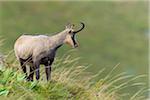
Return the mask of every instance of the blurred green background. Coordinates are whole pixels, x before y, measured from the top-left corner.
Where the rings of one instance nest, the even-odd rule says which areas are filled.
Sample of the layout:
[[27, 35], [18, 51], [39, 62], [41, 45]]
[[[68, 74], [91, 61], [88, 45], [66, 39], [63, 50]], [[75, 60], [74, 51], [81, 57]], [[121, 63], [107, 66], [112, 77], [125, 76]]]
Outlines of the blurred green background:
[[[148, 2], [140, 1], [135, 2], [131, 1], [121, 2], [105, 2], [100, 1], [94, 2], [90, 1], [84, 2], [25, 2], [11, 2], [0, 2], [1, 4], [0, 13], [1, 21], [0, 19], [1, 29], [0, 36], [5, 39], [1, 52], [6, 54], [13, 49], [14, 42], [20, 35], [24, 33], [33, 34], [53, 34], [62, 31], [65, 27], [68, 22], [74, 23], [78, 27], [80, 21], [84, 22], [86, 26], [84, 30], [78, 34], [77, 39], [80, 44], [79, 48], [71, 54], [81, 58], [80, 62], [84, 64], [92, 64], [88, 71], [96, 73], [102, 69], [102, 68], [106, 68], [105, 76], [108, 71], [112, 70], [112, 69], [116, 64], [120, 63], [119, 70], [114, 73], [124, 72], [128, 72], [126, 73], [135, 75], [144, 74], [148, 74]], [[65, 45], [58, 50], [57, 57], [62, 55], [71, 49], [71, 47]]]

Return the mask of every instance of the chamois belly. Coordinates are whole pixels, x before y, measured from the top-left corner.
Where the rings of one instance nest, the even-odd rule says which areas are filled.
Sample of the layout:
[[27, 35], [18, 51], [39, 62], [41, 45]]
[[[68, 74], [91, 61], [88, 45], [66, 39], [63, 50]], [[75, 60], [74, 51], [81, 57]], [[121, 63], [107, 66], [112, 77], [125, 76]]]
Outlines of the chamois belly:
[[[48, 57], [43, 57], [45, 58], [41, 58], [41, 61], [40, 59], [39, 63], [44, 65], [48, 65], [48, 63], [50, 63], [53, 59], [52, 57], [51, 59]], [[26, 59], [19, 58], [20, 60], [21, 61], [26, 62], [27, 65], [29, 65], [33, 64], [33, 60], [32, 57], [30, 57]]]
[[[48, 65], [53, 62], [55, 56], [55, 52], [52, 52], [46, 56], [43, 56], [43, 57], [39, 59], [39, 63], [47, 66]], [[29, 57], [25, 59], [21, 58], [18, 58], [22, 61], [25, 62], [30, 65], [31, 64], [33, 64], [33, 58], [31, 54]]]
[[41, 57], [40, 64], [43, 64], [47, 66], [48, 65], [53, 62], [53, 61], [55, 57], [55, 51], [52, 50], [48, 55], [43, 57], [42, 59]]
[[45, 57], [40, 60], [40, 64], [47, 65], [49, 64], [47, 63], [49, 63], [51, 59], [49, 57]]

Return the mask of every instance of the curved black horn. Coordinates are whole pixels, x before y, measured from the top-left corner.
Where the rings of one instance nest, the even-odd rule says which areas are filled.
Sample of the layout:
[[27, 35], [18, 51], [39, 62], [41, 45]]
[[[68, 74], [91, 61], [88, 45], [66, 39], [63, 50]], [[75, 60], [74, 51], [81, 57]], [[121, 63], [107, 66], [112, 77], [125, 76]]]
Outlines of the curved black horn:
[[82, 26], [79, 30], [73, 32], [73, 33], [77, 33], [84, 29], [85, 25], [83, 22], [79, 22], [83, 25]]

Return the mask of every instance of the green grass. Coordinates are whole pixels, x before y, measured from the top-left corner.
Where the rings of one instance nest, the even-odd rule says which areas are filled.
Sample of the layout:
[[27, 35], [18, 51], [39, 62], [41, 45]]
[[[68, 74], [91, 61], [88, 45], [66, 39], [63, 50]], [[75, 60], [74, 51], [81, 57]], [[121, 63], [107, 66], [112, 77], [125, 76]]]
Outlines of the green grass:
[[[78, 63], [79, 59], [80, 58], [75, 58], [71, 56], [69, 52], [68, 53], [60, 58], [56, 58], [56, 60], [52, 68], [52, 77], [51, 81], [47, 82], [45, 78], [45, 75], [44, 66], [41, 66], [41, 77], [39, 81], [28, 82], [25, 80], [25, 76], [21, 71], [20, 67], [17, 61], [15, 59], [14, 61], [13, 52], [9, 55], [1, 57], [3, 58], [3, 59], [0, 64], [0, 97], [1, 99], [10, 100], [29, 100], [27, 99], [34, 100], [50, 100], [48, 99], [57, 100], [80, 100], [128, 100], [144, 100], [148, 97], [147, 96], [148, 91], [145, 83], [138, 80], [138, 79], [147, 77], [145, 75], [141, 75], [135, 76], [129, 75], [124, 72], [118, 74], [114, 74], [117, 69], [118, 71], [117, 67], [121, 65], [117, 64], [113, 68], [105, 77], [97, 79], [97, 77], [101, 76], [105, 72], [105, 68], [98, 73], [94, 75], [93, 73], [87, 71], [88, 66], [81, 65]], [[125, 90], [130, 90], [131, 88], [136, 89], [138, 89], [131, 93], [129, 93]], [[121, 91], [123, 90], [124, 92]]]

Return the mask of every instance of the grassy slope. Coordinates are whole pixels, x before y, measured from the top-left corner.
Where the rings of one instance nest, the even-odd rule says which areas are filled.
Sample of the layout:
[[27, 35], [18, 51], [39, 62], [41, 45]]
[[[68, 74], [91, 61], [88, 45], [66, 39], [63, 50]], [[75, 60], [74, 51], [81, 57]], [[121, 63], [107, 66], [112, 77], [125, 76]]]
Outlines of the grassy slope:
[[[137, 82], [134, 81], [138, 79], [145, 77], [143, 75], [134, 77], [126, 74], [124, 72], [118, 74], [112, 75], [116, 69], [117, 66], [110, 72], [104, 77], [95, 82], [95, 78], [98, 77], [103, 74], [104, 70], [99, 72], [99, 74], [95, 75], [86, 71], [87, 67], [87, 66], [80, 65], [76, 62], [80, 59], [79, 58], [75, 58], [70, 56], [71, 55], [65, 55], [61, 58], [57, 58], [56, 61], [53, 66], [52, 73], [52, 80], [48, 82], [45, 81], [45, 75], [43, 67], [41, 67], [41, 77], [39, 82], [35, 81], [33, 82], [26, 82], [24, 78], [25, 77], [18, 69], [18, 63], [14, 60], [12, 55], [9, 55], [0, 64], [0, 68], [4, 67], [0, 71], [0, 99], [11, 100], [46, 100], [50, 99], [55, 100], [87, 100], [136, 100], [142, 100], [146, 99], [145, 91], [146, 89], [143, 83]], [[133, 93], [127, 94], [129, 93], [125, 91], [123, 92], [119, 92], [122, 90], [127, 90], [125, 89], [131, 90], [129, 89], [133, 87], [139, 87], [142, 89], [137, 90]]]

